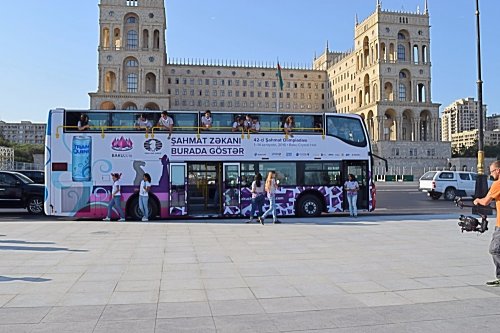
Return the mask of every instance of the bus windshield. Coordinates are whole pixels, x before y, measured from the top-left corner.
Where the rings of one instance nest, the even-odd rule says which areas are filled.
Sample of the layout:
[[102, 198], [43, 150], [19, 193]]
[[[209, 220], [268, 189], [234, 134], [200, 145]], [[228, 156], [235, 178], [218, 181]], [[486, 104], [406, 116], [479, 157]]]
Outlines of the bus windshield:
[[336, 116], [327, 116], [327, 134], [338, 138], [347, 143], [360, 147], [365, 147], [367, 144], [367, 140], [363, 130], [363, 126], [360, 119], [348, 117]]

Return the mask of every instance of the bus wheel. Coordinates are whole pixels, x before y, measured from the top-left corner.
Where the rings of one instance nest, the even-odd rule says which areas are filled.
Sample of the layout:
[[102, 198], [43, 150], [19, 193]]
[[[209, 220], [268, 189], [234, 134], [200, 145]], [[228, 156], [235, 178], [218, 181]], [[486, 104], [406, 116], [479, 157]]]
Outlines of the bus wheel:
[[[131, 201], [128, 207], [127, 214], [129, 216], [134, 220], [138, 220], [142, 219], [143, 215], [142, 212], [139, 207], [139, 198], [140, 197], [136, 196], [129, 200], [131, 200]], [[159, 208], [157, 202], [154, 198], [150, 196], [148, 202], [148, 207], [149, 215], [148, 219], [152, 219], [159, 215]]]
[[307, 194], [300, 198], [297, 205], [298, 215], [304, 217], [315, 217], [320, 216], [322, 209], [322, 205], [320, 201], [316, 196], [309, 194]]

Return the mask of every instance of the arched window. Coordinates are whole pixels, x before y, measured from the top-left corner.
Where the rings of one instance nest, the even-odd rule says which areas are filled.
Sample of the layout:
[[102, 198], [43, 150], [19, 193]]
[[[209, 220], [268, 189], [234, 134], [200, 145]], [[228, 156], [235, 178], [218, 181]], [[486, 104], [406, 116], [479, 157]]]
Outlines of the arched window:
[[129, 59], [128, 61], [127, 59], [126, 66], [129, 67], [138, 67], [138, 61], [134, 59]]
[[142, 44], [144, 49], [148, 49], [149, 47], [149, 30], [145, 29], [143, 31]]
[[406, 86], [404, 84], [400, 83], [399, 86], [399, 101], [406, 101]]
[[121, 37], [120, 30], [119, 28], [115, 28], [114, 31], [114, 45], [117, 50], [121, 49]]
[[424, 84], [418, 84], [418, 102], [422, 102], [425, 103], [426, 101], [426, 92]]
[[413, 48], [413, 62], [416, 64], [420, 63], [419, 62], [419, 52], [418, 45], [414, 45]]
[[127, 92], [132, 92], [134, 93], [138, 91], [138, 78], [137, 74], [132, 73], [127, 75]]
[[136, 31], [134, 30], [130, 30], [127, 34], [127, 48], [130, 49], [137, 49], [138, 47], [138, 35]]
[[102, 38], [102, 44], [103, 48], [107, 50], [110, 46], [110, 33], [109, 28], [105, 28], [103, 29]]
[[400, 71], [399, 76], [400, 79], [406, 79], [407, 77], [406, 73], [402, 71]]
[[425, 65], [426, 64], [428, 60], [427, 59], [427, 46], [423, 45], [425, 46], [422, 46], [422, 61]]
[[128, 17], [126, 20], [126, 23], [129, 24], [133, 24], [137, 23], [136, 17], [130, 16], [132, 17]]
[[406, 59], [405, 53], [405, 49], [404, 45], [400, 44], [399, 44], [397, 48], [398, 51], [397, 58], [399, 60], [405, 61]]
[[398, 40], [405, 40], [405, 35], [402, 33], [398, 33]]
[[160, 34], [159, 30], [155, 30], [154, 33], [154, 41], [153, 48], [158, 50], [160, 46]]

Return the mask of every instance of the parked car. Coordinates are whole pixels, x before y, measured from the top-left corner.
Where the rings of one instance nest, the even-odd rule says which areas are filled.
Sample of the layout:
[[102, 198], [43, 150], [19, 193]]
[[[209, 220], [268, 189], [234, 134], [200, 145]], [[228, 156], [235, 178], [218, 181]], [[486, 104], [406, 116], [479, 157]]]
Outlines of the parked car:
[[45, 182], [44, 175], [44, 171], [38, 170], [13, 170], [26, 176], [38, 184], [44, 184]]
[[[426, 192], [432, 199], [437, 200], [443, 195], [445, 200], [453, 200], [456, 196], [467, 197], [474, 197], [475, 193], [475, 188], [477, 173], [461, 171], [428, 171], [419, 180], [419, 191]], [[488, 187], [492, 184], [491, 180], [488, 180]]]
[[33, 183], [35, 182], [21, 173], [10, 171], [0, 171], [0, 208], [26, 208], [30, 214], [42, 214], [44, 201], [45, 187], [44, 185]]

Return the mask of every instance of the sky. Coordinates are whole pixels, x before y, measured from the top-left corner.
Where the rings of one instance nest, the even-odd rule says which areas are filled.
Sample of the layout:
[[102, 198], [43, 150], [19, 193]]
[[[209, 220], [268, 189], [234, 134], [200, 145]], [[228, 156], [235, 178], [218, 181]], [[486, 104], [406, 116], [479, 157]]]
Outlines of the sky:
[[[169, 58], [235, 60], [273, 64], [278, 57], [281, 65], [310, 66], [315, 55], [323, 52], [328, 41], [330, 51], [345, 51], [353, 48], [354, 20], [356, 13], [360, 22], [374, 12], [377, 0], [166, 0], [167, 24], [167, 54]], [[99, 25], [98, 0], [71, 1], [65, 0], [3, 1], [0, 31], [4, 31], [4, 42], [0, 50], [0, 98], [3, 103], [0, 107], [0, 121], [15, 122], [26, 120], [45, 123], [49, 109], [60, 107], [71, 109], [88, 109], [90, 105], [88, 93], [97, 91], [97, 70]], [[431, 26], [432, 102], [442, 104], [440, 110], [460, 98], [477, 97], [477, 68], [475, 0], [428, 0]], [[500, 114], [500, 101], [498, 90], [500, 86], [500, 70], [498, 34], [495, 22], [500, 12], [500, 0], [480, 0], [483, 102], [488, 105], [488, 114]], [[425, 0], [382, 0], [382, 8], [386, 10], [415, 12], [418, 5], [423, 12]]]

